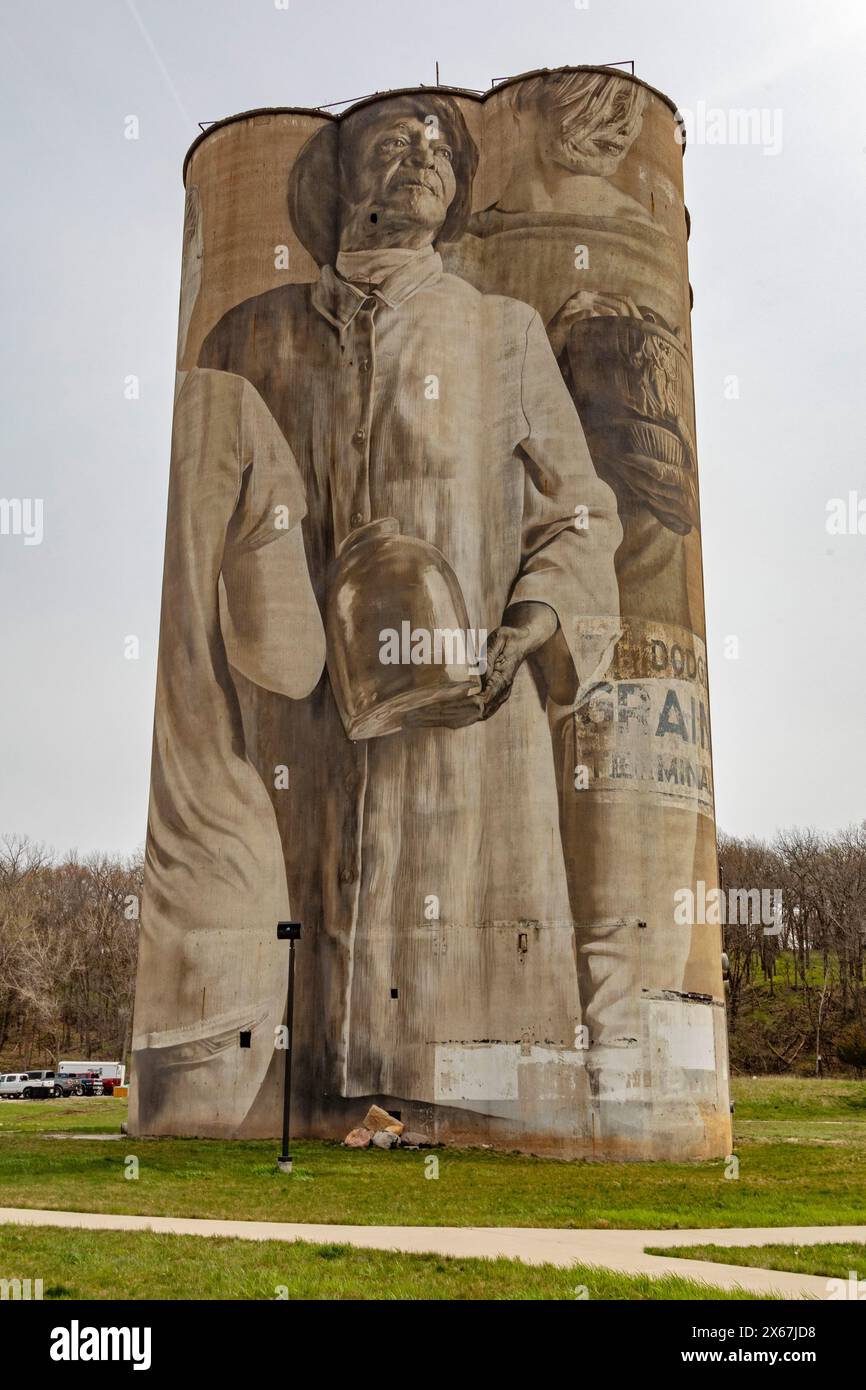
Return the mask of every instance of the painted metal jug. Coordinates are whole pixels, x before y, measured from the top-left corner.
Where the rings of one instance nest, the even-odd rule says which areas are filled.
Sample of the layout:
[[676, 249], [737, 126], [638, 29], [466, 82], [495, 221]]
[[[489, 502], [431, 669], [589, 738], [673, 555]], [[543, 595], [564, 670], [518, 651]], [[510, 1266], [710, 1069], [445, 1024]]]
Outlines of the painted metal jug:
[[372, 521], [352, 532], [340, 549], [330, 576], [326, 609], [327, 665], [336, 703], [349, 739], [358, 740], [394, 733], [402, 728], [407, 714], [463, 693], [468, 697], [480, 691], [479, 670], [484, 659], [469, 628], [465, 601], [457, 577], [442, 552], [425, 540], [400, 533], [398, 520], [391, 517]]

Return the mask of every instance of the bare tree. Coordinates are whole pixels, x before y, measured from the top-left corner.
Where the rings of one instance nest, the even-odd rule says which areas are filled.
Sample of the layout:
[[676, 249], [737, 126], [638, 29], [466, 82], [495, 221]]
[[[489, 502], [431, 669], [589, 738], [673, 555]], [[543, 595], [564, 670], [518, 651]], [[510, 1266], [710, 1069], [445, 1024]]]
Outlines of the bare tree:
[[130, 1047], [142, 872], [142, 856], [124, 859], [100, 854], [82, 862], [74, 852], [59, 862], [45, 848], [23, 837], [7, 835], [0, 840], [0, 1045], [7, 1065], [32, 1066], [55, 1062], [69, 1049], [89, 1055], [106, 1050], [119, 1057]]
[[[726, 927], [725, 940], [730, 976], [729, 1016], [733, 1056], [740, 1056], [750, 1068], [784, 1069], [794, 1064], [811, 1038], [816, 1075], [832, 1064], [834, 1037], [848, 1025], [865, 1022], [866, 1007], [866, 822], [829, 835], [807, 827], [784, 830], [769, 845], [759, 840], [720, 836], [719, 851], [723, 887], [782, 891], [781, 919], [769, 930], [740, 922]], [[789, 999], [785, 1008], [772, 1005], [778, 989]]]

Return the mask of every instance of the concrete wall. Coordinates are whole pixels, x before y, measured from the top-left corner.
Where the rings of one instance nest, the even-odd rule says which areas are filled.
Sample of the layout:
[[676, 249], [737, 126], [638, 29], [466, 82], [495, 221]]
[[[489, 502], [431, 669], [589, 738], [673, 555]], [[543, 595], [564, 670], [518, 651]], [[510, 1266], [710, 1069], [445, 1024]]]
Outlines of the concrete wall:
[[[187, 216], [148, 857], [135, 1028], [134, 1132], [261, 1136], [279, 1132], [286, 947], [274, 939], [277, 918], [301, 919], [295, 1025], [294, 1132], [341, 1138], [374, 1099], [432, 1137], [574, 1157], [699, 1158], [729, 1153], [730, 1127], [719, 930], [676, 908], [684, 890], [717, 885], [681, 141], [672, 103], [642, 83], [607, 69], [565, 69], [512, 80], [483, 97], [431, 88], [373, 98], [336, 117], [296, 110], [251, 113], [211, 128], [186, 159]], [[420, 706], [420, 672], [410, 661], [378, 678], [373, 654], [384, 624], [433, 625], [451, 583], [471, 632], [486, 631], [496, 663], [479, 672], [443, 667], [438, 704]], [[352, 738], [346, 703], [388, 706], [378, 737]], [[391, 548], [368, 525], [393, 516]], [[337, 664], [347, 695], [334, 700]]]

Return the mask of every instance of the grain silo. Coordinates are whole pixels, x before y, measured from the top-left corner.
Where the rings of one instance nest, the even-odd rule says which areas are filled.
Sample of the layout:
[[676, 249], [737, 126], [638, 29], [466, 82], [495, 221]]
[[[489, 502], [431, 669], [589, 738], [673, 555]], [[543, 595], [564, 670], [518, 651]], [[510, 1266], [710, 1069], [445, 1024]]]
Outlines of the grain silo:
[[432, 1139], [568, 1156], [707, 1157], [729, 1152], [730, 1130], [719, 927], [694, 920], [717, 883], [680, 131], [674, 106], [642, 81], [607, 68], [569, 68], [514, 77], [484, 95], [438, 87], [376, 94], [339, 115], [293, 109], [250, 112], [210, 126], [185, 161], [187, 213], [146, 882], [135, 1025], [134, 1133], [266, 1136], [279, 1132], [286, 963], [275, 922], [290, 916], [303, 922], [296, 997], [293, 1131], [342, 1138], [375, 1102]]

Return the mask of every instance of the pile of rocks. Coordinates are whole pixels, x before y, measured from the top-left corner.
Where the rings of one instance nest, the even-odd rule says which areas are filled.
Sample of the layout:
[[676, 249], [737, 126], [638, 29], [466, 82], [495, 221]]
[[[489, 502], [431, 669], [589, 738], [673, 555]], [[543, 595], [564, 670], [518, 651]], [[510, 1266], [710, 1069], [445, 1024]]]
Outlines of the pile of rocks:
[[371, 1105], [360, 1127], [351, 1130], [343, 1142], [346, 1147], [365, 1149], [371, 1146], [383, 1149], [389, 1149], [397, 1147], [416, 1149], [435, 1146], [424, 1134], [406, 1131], [402, 1122], [377, 1105]]

